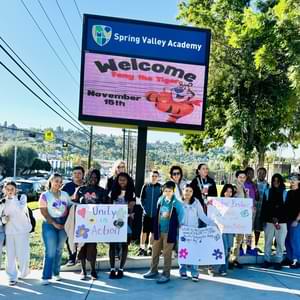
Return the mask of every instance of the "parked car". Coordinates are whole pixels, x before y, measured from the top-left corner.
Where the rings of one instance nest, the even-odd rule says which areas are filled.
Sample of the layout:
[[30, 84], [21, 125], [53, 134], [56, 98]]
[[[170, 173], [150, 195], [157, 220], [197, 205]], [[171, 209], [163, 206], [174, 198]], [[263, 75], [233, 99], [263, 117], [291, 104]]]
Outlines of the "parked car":
[[30, 202], [34, 201], [38, 201], [40, 194], [45, 190], [45, 186], [43, 181], [29, 180], [21, 179], [23, 180], [17, 180], [16, 182], [18, 190], [18, 194], [25, 194], [27, 197], [27, 201]]

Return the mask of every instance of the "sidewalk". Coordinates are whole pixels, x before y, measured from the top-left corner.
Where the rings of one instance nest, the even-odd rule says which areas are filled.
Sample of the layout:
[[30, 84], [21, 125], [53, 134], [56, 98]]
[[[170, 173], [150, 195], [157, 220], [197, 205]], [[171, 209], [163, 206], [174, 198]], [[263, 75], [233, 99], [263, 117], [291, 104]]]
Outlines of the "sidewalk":
[[24, 281], [19, 282], [17, 286], [8, 288], [7, 283], [6, 275], [2, 270], [0, 273], [0, 297], [6, 298], [11, 300], [18, 299], [24, 299], [30, 297], [30, 300], [39, 299], [48, 300], [53, 299], [57, 300], [64, 299], [89, 300], [104, 299], [128, 299], [132, 300], [139, 299], [147, 300], [158, 299], [190, 299], [212, 299], [216, 300], [221, 299], [240, 300], [245, 297], [252, 300], [282, 300], [299, 299], [300, 295], [300, 270], [292, 270], [285, 268], [281, 271], [276, 271], [272, 269], [267, 270], [256, 267], [249, 266], [241, 270], [236, 270], [232, 271], [225, 277], [210, 277], [203, 272], [200, 276], [200, 280], [197, 284], [190, 280], [186, 281], [182, 281], [178, 276], [178, 270], [172, 270], [172, 280], [167, 284], [160, 286], [153, 280], [146, 280], [141, 277], [145, 270], [133, 271], [126, 273], [124, 279], [120, 280], [112, 280], [108, 279], [108, 273], [99, 272], [99, 280], [95, 281], [79, 281], [79, 273], [65, 272], [61, 273], [63, 280], [60, 282], [54, 282], [48, 286], [41, 286], [39, 280], [41, 271], [33, 271], [29, 278]]

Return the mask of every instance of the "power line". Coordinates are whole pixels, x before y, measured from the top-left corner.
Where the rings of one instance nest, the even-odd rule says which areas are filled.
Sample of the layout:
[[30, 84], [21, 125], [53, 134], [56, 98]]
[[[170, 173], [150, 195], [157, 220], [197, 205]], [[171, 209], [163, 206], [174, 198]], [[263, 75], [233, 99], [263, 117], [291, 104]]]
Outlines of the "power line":
[[49, 46], [64, 68], [70, 76], [76, 85], [79, 86], [78, 82], [77, 81], [72, 74], [61, 58], [58, 54], [54, 47], [52, 45], [43, 31], [34, 17], [31, 13], [26, 5], [23, 0], [21, 0], [21, 2], [30, 16], [37, 27], [47, 42]]
[[64, 14], [62, 9], [59, 4], [58, 0], [56, 0], [57, 5], [60, 11], [67, 26], [71, 35], [72, 35], [72, 37], [79, 51], [81, 51], [80, 48], [80, 47], [74, 35], [68, 22]]
[[[18, 131], [31, 133], [39, 135], [44, 135], [44, 132], [37, 131], [33, 130], [17, 128], [10, 127], [0, 126], [0, 128], [8, 130]], [[81, 150], [87, 152], [87, 149], [85, 149], [77, 145], [72, 142], [68, 141], [58, 137], [55, 137], [56, 140], [64, 143], [68, 143], [68, 144]]]
[[54, 103], [76, 123], [81, 127], [84, 132], [84, 133], [88, 135], [85, 128], [79, 123], [77, 119], [76, 119], [72, 116], [51, 97], [39, 83], [37, 83], [35, 79], [19, 64], [8, 52], [2, 45], [0, 45], [0, 49], [2, 49], [5, 53], [5, 54], [9, 56], [9, 57], [24, 73], [40, 88]]
[[[40, 83], [57, 101], [62, 104], [63, 107], [67, 110], [76, 118], [78, 117], [61, 101], [41, 80], [32, 70], [22, 59], [12, 48], [0, 35], [0, 39], [9, 49], [19, 60], [23, 65], [25, 67], [29, 70], [29, 71]], [[84, 129], [86, 130], [85, 127]]]
[[78, 6], [76, 0], [74, 0], [74, 3], [76, 7], [78, 14], [81, 20], [82, 22], [83, 20], [83, 19]]
[[38, 0], [38, 2], [43, 11], [49, 22], [51, 26], [55, 32], [58, 38], [66, 52], [68, 56], [72, 62], [77, 71], [79, 72], [79, 69], [72, 57], [66, 46], [56, 29], [53, 23], [48, 15], [41, 2]]
[[1, 61], [0, 62], [0, 63], [6, 70], [7, 71], [16, 79], [27, 89], [43, 103], [54, 112], [58, 115], [64, 120], [72, 126], [76, 128], [77, 130], [81, 131], [81, 129], [72, 123], [68, 120], [62, 115], [53, 108], [45, 101], [38, 95], [25, 83], [12, 71]]

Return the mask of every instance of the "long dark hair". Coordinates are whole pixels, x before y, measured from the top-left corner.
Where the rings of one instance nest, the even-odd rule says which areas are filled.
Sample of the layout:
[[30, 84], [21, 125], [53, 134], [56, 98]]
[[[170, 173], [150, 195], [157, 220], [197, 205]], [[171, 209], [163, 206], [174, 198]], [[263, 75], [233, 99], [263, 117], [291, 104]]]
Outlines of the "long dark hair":
[[125, 197], [126, 202], [130, 202], [130, 201], [134, 200], [135, 196], [135, 189], [133, 180], [129, 175], [129, 174], [123, 172], [123, 173], [118, 174], [115, 180], [114, 181], [111, 192], [111, 202], [112, 202], [118, 198], [120, 196], [121, 192], [121, 187], [119, 184], [119, 178], [121, 177], [125, 177], [127, 180], [127, 184], [126, 188]]
[[196, 199], [199, 201], [199, 199], [195, 198], [194, 195], [194, 190], [193, 186], [189, 183], [185, 185], [184, 188], [184, 189], [187, 188], [191, 188], [193, 190], [193, 194], [191, 200], [190, 199], [190, 204], [193, 204], [194, 203]]
[[286, 187], [284, 183], [284, 180], [281, 174], [277, 173], [276, 173], [272, 176], [271, 183], [271, 187], [272, 189], [275, 188], [274, 185], [274, 179], [276, 178], [278, 179], [280, 184], [279, 189], [283, 189], [282, 190], [286, 189]]
[[228, 191], [226, 190], [230, 188], [232, 191], [232, 197], [233, 197], [235, 193], [235, 189], [233, 185], [231, 184], [225, 184], [222, 189], [220, 196], [223, 197], [225, 196], [225, 192]]

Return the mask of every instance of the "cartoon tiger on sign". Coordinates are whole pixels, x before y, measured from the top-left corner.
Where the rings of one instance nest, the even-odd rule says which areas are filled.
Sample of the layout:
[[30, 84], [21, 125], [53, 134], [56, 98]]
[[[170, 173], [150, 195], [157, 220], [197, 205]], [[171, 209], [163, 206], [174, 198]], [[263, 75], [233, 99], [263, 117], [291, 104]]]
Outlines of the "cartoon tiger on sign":
[[[153, 91], [147, 92], [145, 96], [148, 101], [153, 102], [157, 110], [170, 114], [166, 122], [172, 123], [176, 123], [178, 119], [179, 119], [190, 114], [195, 110], [195, 106], [200, 106], [203, 101], [201, 100], [191, 100], [195, 94], [190, 90], [190, 87], [187, 88], [190, 92], [190, 96], [186, 98], [184, 97], [178, 96], [178, 93], [176, 93], [175, 99], [177, 98], [181, 99], [184, 98], [186, 99], [179, 102], [175, 101], [173, 95], [174, 89], [171, 89], [171, 91], [165, 91], [159, 92]], [[176, 89], [175, 92], [179, 92]]]

